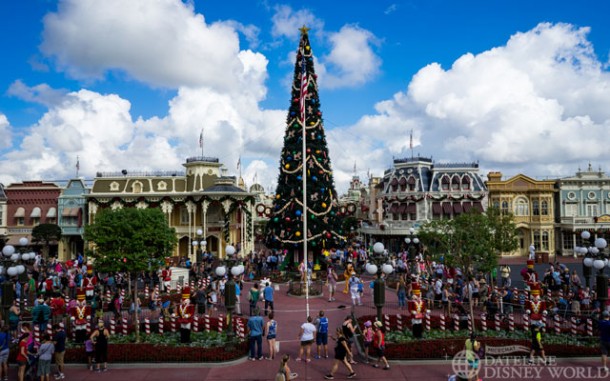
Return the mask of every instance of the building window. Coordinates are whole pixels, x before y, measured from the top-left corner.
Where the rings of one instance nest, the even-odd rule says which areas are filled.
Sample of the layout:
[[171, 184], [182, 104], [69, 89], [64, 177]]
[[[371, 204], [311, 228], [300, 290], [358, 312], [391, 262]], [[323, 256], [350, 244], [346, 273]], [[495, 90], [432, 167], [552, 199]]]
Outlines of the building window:
[[517, 200], [515, 207], [515, 215], [518, 216], [528, 216], [529, 214], [529, 208], [527, 200], [521, 198]]
[[449, 191], [449, 187], [450, 181], [448, 177], [446, 176], [444, 176], [441, 181], [441, 189], [444, 191]]
[[31, 219], [31, 224], [32, 226], [36, 226], [40, 224], [40, 217], [34, 217], [32, 218]]
[[119, 189], [119, 183], [115, 181], [110, 184], [110, 190], [113, 191], [118, 191]]
[[572, 233], [567, 231], [563, 231], [562, 234], [563, 239], [562, 248], [565, 250], [574, 250], [574, 242]]
[[183, 225], [188, 225], [189, 223], [189, 215], [188, 210], [185, 205], [180, 208], [180, 224]]
[[24, 226], [25, 224], [25, 218], [23, 217], [18, 217], [17, 220], [17, 225], [20, 226]]
[[460, 189], [460, 181], [458, 177], [456, 176], [455, 175], [452, 179], [452, 190], [455, 191], [459, 191]]
[[466, 175], [462, 178], [462, 190], [470, 190], [470, 177]]
[[140, 181], [136, 182], [132, 185], [132, 192], [135, 193], [142, 193], [143, 185]]
[[416, 181], [414, 177], [412, 175], [410, 178], [409, 176], [408, 183], [407, 181], [409, 191], [415, 191], [416, 185]]
[[549, 214], [548, 211], [548, 201], [544, 200], [542, 201], [541, 202], [541, 215], [545, 215], [545, 216]]
[[537, 216], [540, 215], [539, 202], [538, 200], [533, 200], [532, 203], [533, 215]]
[[576, 196], [575, 192], [568, 192], [567, 197], [569, 200], [573, 200], [577, 197]]
[[507, 201], [503, 201], [502, 204], [501, 210], [503, 214], [508, 214], [509, 210], [509, 203]]
[[588, 194], [588, 199], [593, 200], [597, 199], [596, 198], [596, 193], [592, 191], [591, 190]]
[[542, 234], [542, 238], [541, 247], [543, 251], [549, 251], [549, 233], [546, 231], [545, 230]]
[[587, 209], [587, 216], [593, 217], [597, 217], [598, 215], [598, 205], [596, 204], [588, 204], [586, 205]]
[[541, 248], [541, 238], [540, 233], [539, 231], [535, 231], [533, 234], [533, 243], [536, 248]]
[[157, 188], [159, 191], [163, 191], [167, 190], [167, 183], [164, 181], [160, 181], [157, 186]]
[[565, 207], [565, 215], [568, 217], [575, 217], [577, 216], [578, 206], [577, 204], [566, 204]]
[[493, 208], [498, 209], [500, 209], [500, 202], [496, 200], [494, 200], [492, 204], [493, 206]]

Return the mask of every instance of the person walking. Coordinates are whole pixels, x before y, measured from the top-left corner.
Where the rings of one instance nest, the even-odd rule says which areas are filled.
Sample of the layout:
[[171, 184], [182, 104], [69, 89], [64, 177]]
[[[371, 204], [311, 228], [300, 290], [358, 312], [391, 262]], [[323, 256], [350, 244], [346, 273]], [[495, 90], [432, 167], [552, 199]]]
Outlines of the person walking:
[[546, 365], [547, 361], [542, 343], [542, 337], [540, 324], [534, 324], [532, 331], [531, 344], [531, 348], [530, 357], [528, 361], [529, 365], [534, 363], [534, 356], [537, 352], [540, 353], [540, 356]]
[[371, 320], [367, 320], [364, 324], [363, 335], [363, 339], [365, 354], [365, 364], [369, 364], [369, 349], [372, 345], [373, 344], [374, 332], [372, 326]]
[[339, 364], [343, 364], [349, 372], [347, 378], [351, 379], [356, 376], [356, 374], [353, 369], [348, 359], [352, 357], [352, 354], [347, 341], [346, 337], [344, 336], [342, 328], [337, 328], [334, 337], [332, 337], [336, 342], [334, 359], [332, 367], [329, 373], [323, 377], [330, 380], [334, 379], [334, 375], [338, 369]]
[[19, 341], [18, 348], [18, 352], [16, 357], [16, 361], [18, 365], [18, 381], [24, 381], [26, 368], [28, 361], [28, 342], [30, 334], [29, 330], [26, 330], [21, 336]]
[[301, 361], [304, 350], [306, 353], [306, 362], [311, 362], [311, 347], [316, 337], [316, 327], [312, 324], [312, 320], [311, 316], [307, 316], [307, 322], [302, 324], [298, 337], [300, 340], [300, 347], [298, 356], [296, 361]]
[[406, 308], [406, 302], [407, 288], [406, 283], [403, 277], [400, 277], [398, 282], [397, 285], [396, 289], [398, 300], [398, 306], [400, 310], [405, 310]]
[[257, 306], [251, 311], [251, 315], [249, 319], [247, 324], [247, 328], [249, 333], [249, 345], [250, 355], [248, 359], [252, 361], [259, 360], [263, 360], [262, 349], [262, 343], [263, 327], [264, 323], [259, 310]]
[[260, 292], [259, 285], [258, 283], [254, 283], [249, 292], [248, 298], [249, 302], [250, 311], [249, 312], [250, 316], [254, 316], [254, 312], [257, 308], [257, 306], [260, 296]]
[[272, 311], [268, 316], [269, 319], [265, 326], [265, 333], [267, 341], [269, 348], [269, 357], [266, 358], [269, 360], [273, 360], [275, 357], [275, 349], [277, 330], [277, 321], [274, 320], [274, 314]]
[[290, 358], [289, 354], [285, 354], [282, 358], [280, 365], [280, 367], [276, 375], [275, 380], [276, 381], [290, 381], [295, 379], [299, 376], [298, 375], [297, 373], [292, 373], [288, 365], [288, 362]]
[[602, 311], [602, 319], [598, 323], [600, 338], [600, 343], [602, 366], [604, 371], [609, 373], [609, 369], [607, 365], [607, 357], [610, 350], [610, 313], [607, 311]]
[[374, 332], [373, 339], [373, 347], [375, 350], [378, 358], [377, 362], [372, 366], [378, 369], [380, 361], [384, 363], [383, 370], [389, 370], [390, 368], [389, 364], [386, 358], [384, 353], [385, 349], [385, 335], [383, 331], [383, 324], [379, 321], [375, 321], [373, 328]]
[[361, 281], [357, 276], [355, 272], [352, 272], [352, 273], [349, 279], [349, 287], [353, 306], [359, 305], [358, 306], [362, 305], [359, 286], [360, 288], [361, 282]]
[[328, 301], [330, 302], [335, 301], [334, 295], [335, 295], [337, 284], [338, 277], [332, 264], [329, 264], [327, 271], [327, 284], [329, 293], [329, 297]]
[[351, 346], [353, 342], [355, 330], [354, 325], [353, 327], [351, 316], [347, 315], [343, 322], [341, 327], [343, 335], [346, 339], [349, 351], [349, 355], [348, 359], [351, 364], [356, 364], [353, 357], [351, 350]]
[[[110, 335], [108, 331], [105, 327], [103, 321], [98, 322], [98, 329], [93, 332], [90, 338], [93, 343], [94, 343], [95, 347], [96, 368], [96, 372], [105, 372], [108, 370], [107, 365], [108, 339]], [[103, 368], [101, 367], [103, 362]]]
[[320, 347], [322, 347], [324, 355], [324, 358], [328, 358], [328, 329], [329, 323], [328, 319], [325, 315], [325, 312], [321, 310], [314, 324], [317, 328], [316, 341], [316, 354], [315, 359], [321, 359], [320, 351]]
[[9, 310], [9, 317], [8, 319], [10, 332], [13, 339], [18, 339], [18, 327], [21, 317], [21, 312], [18, 303], [19, 301], [15, 298]]
[[273, 314], [274, 311], [274, 300], [273, 296], [274, 294], [274, 290], [272, 286], [271, 286], [269, 282], [266, 282], [265, 287], [263, 291], [264, 303], [265, 301], [264, 308], [264, 313], [266, 317], [268, 313], [268, 307]]
[[54, 345], [49, 334], [45, 333], [43, 336], [43, 342], [38, 350], [38, 362], [37, 375], [40, 379], [40, 381], [49, 381], [50, 377], [50, 371], [51, 363], [53, 356], [55, 350]]
[[469, 338], [465, 342], [466, 359], [468, 364], [468, 378], [476, 380], [479, 372], [479, 363], [480, 359], [478, 355], [479, 351], [481, 347], [481, 343], [476, 340], [476, 335], [473, 331]]
[[9, 348], [9, 344], [11, 340], [11, 336], [8, 326], [4, 325], [0, 332], [0, 380], [8, 380], [8, 368]]
[[66, 338], [66, 332], [60, 324], [54, 324], [53, 328], [55, 332], [53, 340], [55, 347], [55, 361], [57, 368], [57, 372], [56, 379], [61, 379], [65, 378], [64, 369], [65, 344]]

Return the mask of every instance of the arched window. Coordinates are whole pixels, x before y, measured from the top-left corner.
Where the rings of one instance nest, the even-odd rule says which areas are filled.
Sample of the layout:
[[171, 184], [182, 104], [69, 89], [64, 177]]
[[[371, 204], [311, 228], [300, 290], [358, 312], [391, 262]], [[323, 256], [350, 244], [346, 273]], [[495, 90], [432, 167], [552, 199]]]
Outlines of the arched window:
[[541, 247], [543, 251], [548, 251], [549, 249], [549, 234], [547, 231], [543, 231], [542, 234]]
[[536, 216], [540, 215], [539, 202], [538, 200], [533, 200], [532, 203], [533, 215]]
[[542, 201], [541, 202], [541, 215], [548, 215], [548, 201], [544, 200]]
[[414, 177], [412, 176], [410, 176], [407, 182], [409, 191], [415, 191], [416, 189], [416, 181]]
[[460, 180], [458, 176], [454, 176], [452, 179], [451, 186], [452, 190], [455, 191], [459, 191], [460, 189]]
[[407, 180], [403, 177], [401, 177], [399, 181], [400, 190], [401, 192], [405, 192], [407, 187]]
[[449, 189], [450, 181], [448, 176], [444, 176], [441, 181], [441, 189], [444, 191], [449, 191]]
[[541, 241], [541, 236], [539, 231], [534, 231], [533, 236], [533, 243], [536, 248], [541, 248], [542, 250]]
[[471, 181], [469, 176], [467, 175], [465, 175], [462, 179], [462, 190], [470, 190], [470, 183]]
[[509, 203], [507, 201], [503, 201], [502, 204], [501, 209], [502, 213], [503, 213], [507, 214], [509, 211]]
[[516, 201], [515, 206], [515, 215], [518, 216], [528, 216], [529, 214], [529, 206], [527, 200], [523, 198], [520, 198]]
[[500, 209], [500, 202], [496, 200], [494, 201], [493, 202], [493, 207], [497, 209]]
[[398, 181], [395, 177], [390, 183], [391, 189], [394, 193], [395, 192], [398, 190]]

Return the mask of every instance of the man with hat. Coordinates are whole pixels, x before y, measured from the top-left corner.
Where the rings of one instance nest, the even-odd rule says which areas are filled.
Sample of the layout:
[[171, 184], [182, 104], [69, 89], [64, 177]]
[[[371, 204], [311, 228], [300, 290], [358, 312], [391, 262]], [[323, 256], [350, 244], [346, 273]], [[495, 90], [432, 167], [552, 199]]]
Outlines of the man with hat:
[[88, 301], [92, 299], [94, 295], [95, 286], [97, 285], [97, 278], [93, 273], [93, 266], [91, 265], [87, 265], [87, 269], [86, 274], [82, 281], [82, 286], [85, 290], [85, 294]]
[[412, 331], [414, 337], [419, 339], [422, 338], [423, 329], [422, 324], [423, 315], [425, 311], [425, 303], [421, 299], [421, 287], [419, 283], [414, 282], [412, 285], [412, 299], [408, 303], [408, 310], [411, 315]]
[[194, 312], [194, 306], [190, 302], [190, 288], [185, 286], [182, 290], [182, 300], [177, 312], [178, 312], [178, 319], [177, 321], [180, 325], [180, 335], [181, 343], [190, 343], [191, 324], [193, 320]]
[[77, 343], [82, 343], [86, 340], [87, 334], [87, 322], [91, 315], [91, 311], [90, 307], [86, 304], [85, 292], [81, 287], [77, 291], [77, 301], [75, 307], [71, 311], [71, 320], [73, 321], [75, 330], [75, 338]]
[[538, 324], [542, 324], [542, 320], [543, 316], [547, 314], [547, 306], [545, 301], [541, 300], [541, 288], [540, 283], [536, 282], [531, 285], [530, 298], [526, 305], [526, 312], [530, 314], [531, 325]]

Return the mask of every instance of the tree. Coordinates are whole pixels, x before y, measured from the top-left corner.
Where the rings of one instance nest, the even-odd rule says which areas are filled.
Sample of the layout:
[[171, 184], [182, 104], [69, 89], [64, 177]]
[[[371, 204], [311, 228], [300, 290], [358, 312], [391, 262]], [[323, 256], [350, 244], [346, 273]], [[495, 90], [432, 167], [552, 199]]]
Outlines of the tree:
[[[504, 215], [494, 208], [490, 208], [484, 214], [474, 210], [447, 220], [434, 220], [424, 225], [419, 232], [420, 239], [427, 244], [429, 253], [436, 259], [451, 267], [460, 268], [467, 281], [474, 276], [476, 271], [490, 272], [497, 267], [500, 254], [504, 252], [509, 252], [517, 248], [517, 234], [512, 215]], [[474, 323], [474, 313], [472, 303], [470, 303], [470, 311], [472, 320]]]
[[[308, 246], [318, 255], [323, 249], [342, 244], [346, 238], [341, 223], [330, 160], [324, 129], [318, 94], [317, 77], [314, 70], [314, 62], [308, 36], [308, 29], [303, 26], [295, 65], [291, 101], [287, 118], [283, 149], [281, 153], [279, 173], [272, 215], [267, 225], [266, 234], [266, 243], [268, 247], [288, 250], [289, 254], [302, 253], [304, 235], [307, 234]], [[307, 210], [303, 212], [303, 167], [304, 163], [306, 171], [306, 190]], [[303, 155], [303, 125], [305, 129], [305, 155]], [[306, 218], [307, 232], [303, 232]]]
[[[174, 228], [170, 228], [162, 211], [154, 208], [141, 209], [133, 208], [125, 208], [114, 210], [103, 210], [97, 214], [94, 223], [85, 227], [85, 239], [93, 244], [93, 249], [89, 256], [95, 260], [95, 266], [99, 271], [108, 272], [124, 272], [130, 275], [130, 280], [142, 271], [156, 270], [165, 257], [170, 256], [177, 241]], [[139, 341], [139, 327], [138, 314], [135, 312], [136, 332], [136, 341]], [[137, 281], [133, 290], [132, 299], [134, 303], [137, 299]]]
[[48, 257], [49, 251], [49, 246], [51, 242], [55, 242], [60, 240], [62, 235], [62, 230], [58, 225], [45, 223], [46, 224], [40, 224], [36, 226], [32, 229], [32, 242], [42, 244], [43, 248], [43, 257]]

